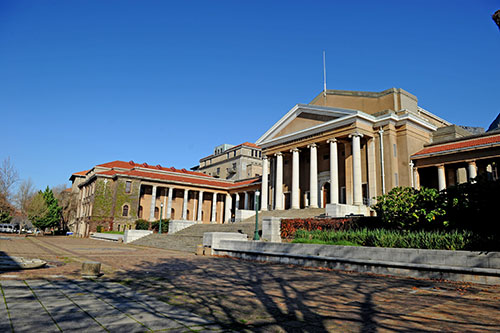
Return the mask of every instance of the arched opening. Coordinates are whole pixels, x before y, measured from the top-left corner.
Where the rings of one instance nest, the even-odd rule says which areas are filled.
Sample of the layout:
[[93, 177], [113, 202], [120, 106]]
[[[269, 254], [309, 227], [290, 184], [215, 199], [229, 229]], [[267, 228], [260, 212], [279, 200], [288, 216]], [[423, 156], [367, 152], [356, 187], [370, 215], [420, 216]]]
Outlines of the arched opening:
[[143, 216], [143, 207], [141, 206], [139, 206], [138, 211], [138, 218], [142, 218]]
[[154, 217], [155, 219], [159, 219], [159, 208], [157, 207], [155, 207], [154, 212]]
[[173, 207], [171, 210], [171, 219], [174, 220], [175, 218], [175, 210]]
[[122, 209], [122, 215], [123, 217], [127, 217], [129, 212], [129, 207], [128, 205], [124, 205]]

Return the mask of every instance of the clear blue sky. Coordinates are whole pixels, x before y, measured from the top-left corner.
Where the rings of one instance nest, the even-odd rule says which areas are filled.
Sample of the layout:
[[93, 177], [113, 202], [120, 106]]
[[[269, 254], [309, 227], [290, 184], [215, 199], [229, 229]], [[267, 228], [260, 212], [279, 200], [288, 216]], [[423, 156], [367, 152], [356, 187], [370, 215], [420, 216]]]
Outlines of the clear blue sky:
[[421, 106], [456, 124], [487, 127], [500, 111], [500, 32], [490, 17], [500, 6], [500, 1], [213, 1], [3, 1], [0, 5], [0, 159], [10, 156], [22, 178], [31, 177], [38, 188], [66, 183], [71, 174], [114, 159], [189, 168], [196, 165], [200, 158], [210, 154], [214, 146], [223, 143], [254, 142], [296, 103], [309, 103], [322, 89], [322, 51], [326, 49], [328, 85], [330, 89], [379, 91], [393, 87], [400, 87], [416, 95]]

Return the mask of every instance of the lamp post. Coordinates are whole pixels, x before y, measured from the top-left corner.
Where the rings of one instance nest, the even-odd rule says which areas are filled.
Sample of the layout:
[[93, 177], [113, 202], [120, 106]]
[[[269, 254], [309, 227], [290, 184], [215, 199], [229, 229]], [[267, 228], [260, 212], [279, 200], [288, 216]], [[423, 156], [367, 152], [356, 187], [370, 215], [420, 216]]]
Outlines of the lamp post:
[[159, 234], [163, 233], [162, 232], [162, 217], [163, 207], [163, 203], [161, 203], [160, 206], [161, 209], [160, 210], [159, 228]]
[[259, 201], [260, 191], [257, 190], [255, 193], [255, 205], [254, 203], [256, 213], [255, 224], [255, 231], [253, 240], [260, 240], [260, 238], [258, 232], [258, 219], [259, 205]]

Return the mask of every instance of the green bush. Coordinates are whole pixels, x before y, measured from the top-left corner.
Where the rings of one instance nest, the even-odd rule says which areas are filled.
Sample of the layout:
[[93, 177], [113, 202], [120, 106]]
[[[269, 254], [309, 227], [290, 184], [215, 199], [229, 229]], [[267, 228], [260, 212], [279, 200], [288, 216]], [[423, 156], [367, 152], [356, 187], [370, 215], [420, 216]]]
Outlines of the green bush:
[[292, 242], [299, 243], [310, 243], [314, 240], [318, 240], [328, 244], [334, 245], [343, 242], [347, 242], [362, 246], [401, 248], [434, 249], [451, 250], [479, 249], [478, 247], [486, 246], [477, 240], [479, 236], [469, 231], [455, 231], [451, 232], [433, 231], [408, 231], [377, 229], [372, 230], [366, 229], [339, 231], [322, 231], [318, 230], [312, 231], [307, 231], [299, 230], [296, 234], [296, 239]]
[[447, 225], [446, 216], [446, 204], [445, 197], [436, 190], [428, 188], [423, 188], [419, 190], [409, 187], [395, 187], [388, 194], [377, 197], [377, 203], [371, 207], [376, 211], [381, 223], [391, 229], [407, 230], [426, 229], [441, 229]]
[[139, 219], [135, 221], [135, 229], [138, 230], [149, 230], [150, 224], [149, 222], [143, 219]]
[[99, 233], [103, 232], [102, 231], [102, 227], [103, 226], [99, 225], [96, 227], [96, 231]]
[[[168, 231], [169, 219], [163, 220], [162, 218], [162, 233], [168, 233]], [[159, 232], [159, 220], [158, 220], [151, 223], [152, 230]]]

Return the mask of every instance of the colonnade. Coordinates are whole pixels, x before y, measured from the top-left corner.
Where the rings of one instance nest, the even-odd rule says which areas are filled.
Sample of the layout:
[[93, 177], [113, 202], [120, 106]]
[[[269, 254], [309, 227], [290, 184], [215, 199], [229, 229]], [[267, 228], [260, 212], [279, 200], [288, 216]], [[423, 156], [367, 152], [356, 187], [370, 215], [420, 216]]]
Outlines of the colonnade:
[[[207, 192], [200, 190], [197, 191], [189, 189], [183, 188], [167, 187], [168, 191], [168, 195], [164, 199], [163, 206], [165, 209], [162, 218], [172, 219], [172, 215], [174, 190], [179, 190], [183, 191], [181, 219], [186, 221], [188, 218], [189, 192], [198, 192], [197, 205], [193, 200], [193, 214], [190, 214], [194, 221], [194, 212], [197, 211], [196, 217], [196, 221], [201, 223], [203, 218], [203, 204], [207, 193], [212, 194], [210, 223], [228, 223], [231, 219], [231, 211], [232, 199], [230, 193]], [[155, 221], [155, 213], [157, 197], [157, 185], [150, 185], [152, 188], [149, 219], [151, 221]], [[217, 203], [222, 201], [218, 200], [219, 196], [224, 196], [225, 198], [222, 209], [220, 209], [218, 221], [217, 220]]]
[[[452, 168], [457, 169], [463, 168], [466, 170], [467, 176], [465, 181], [473, 181], [478, 175], [478, 171], [477, 160], [467, 160], [460, 163], [455, 162], [447, 164], [443, 163], [432, 166], [419, 167], [415, 166], [413, 162], [410, 162], [410, 168], [413, 174], [412, 185], [416, 188], [420, 188], [420, 170], [427, 168], [436, 168], [437, 172], [437, 187], [439, 191], [446, 189], [450, 185], [455, 185], [447, 183], [447, 176], [446, 172], [451, 170], [446, 168]], [[492, 164], [488, 164], [486, 161], [482, 161], [483, 166], [484, 164], [483, 172], [488, 173], [492, 173]]]
[[[300, 178], [299, 172], [300, 154], [302, 153], [310, 155], [309, 171], [309, 208], [318, 208], [318, 196], [319, 192], [318, 185], [318, 143], [311, 143], [306, 146], [307, 151], [302, 151], [299, 147], [295, 147], [289, 150], [292, 155], [291, 201], [290, 206], [291, 209], [300, 209], [300, 186], [299, 182]], [[352, 154], [352, 203], [355, 205], [363, 205], [361, 150], [361, 139], [364, 135], [358, 132], [354, 132], [347, 137], [351, 140]], [[338, 146], [338, 140], [335, 138], [330, 138], [325, 142], [329, 145], [330, 161], [329, 169], [330, 173], [330, 203], [339, 204], [339, 189]], [[283, 152], [277, 152], [274, 154], [275, 160], [274, 191], [275, 195], [274, 206], [274, 210], [281, 210], [285, 209], [284, 204], [283, 183]], [[261, 206], [262, 210], [267, 210], [269, 202], [268, 183], [267, 171], [269, 168], [269, 156], [263, 155], [263, 168]], [[374, 159], [374, 144], [369, 144], [368, 147], [368, 156]], [[376, 180], [372, 180], [374, 186]], [[369, 141], [373, 143], [373, 138]]]

